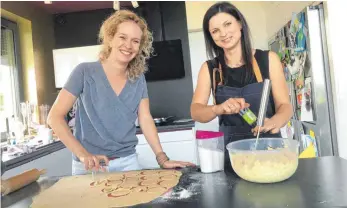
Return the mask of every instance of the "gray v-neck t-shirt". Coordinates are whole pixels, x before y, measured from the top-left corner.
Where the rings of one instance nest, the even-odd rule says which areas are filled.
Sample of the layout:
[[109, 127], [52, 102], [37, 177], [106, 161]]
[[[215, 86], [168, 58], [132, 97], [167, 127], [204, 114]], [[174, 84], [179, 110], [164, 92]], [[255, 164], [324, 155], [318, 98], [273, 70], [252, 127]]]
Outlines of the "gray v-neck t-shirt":
[[[125, 157], [136, 152], [135, 148], [138, 142], [136, 135], [136, 127], [135, 122], [137, 118], [139, 104], [142, 99], [148, 97], [147, 87], [145, 78], [143, 74], [138, 78], [133, 81], [128, 80], [121, 92], [118, 96], [113, 90], [107, 78], [100, 61], [94, 62], [81, 63], [73, 70], [64, 86], [65, 89], [77, 97], [77, 104], [75, 118], [75, 124], [74, 135], [79, 142], [83, 145], [86, 150], [92, 154], [98, 154], [105, 155], [109, 157]], [[75, 155], [74, 158], [78, 160]]]

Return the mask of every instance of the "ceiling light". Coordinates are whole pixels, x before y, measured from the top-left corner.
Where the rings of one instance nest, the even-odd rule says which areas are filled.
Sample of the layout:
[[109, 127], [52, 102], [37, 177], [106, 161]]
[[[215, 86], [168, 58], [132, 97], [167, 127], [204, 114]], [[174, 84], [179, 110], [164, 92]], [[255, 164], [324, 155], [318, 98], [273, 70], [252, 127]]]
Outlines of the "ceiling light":
[[114, 10], [120, 10], [120, 5], [119, 1], [115, 1], [114, 0], [113, 5]]
[[52, 4], [52, 1], [44, 1], [45, 4]]
[[139, 7], [138, 2], [136, 1], [131, 1], [133, 7], [135, 8]]

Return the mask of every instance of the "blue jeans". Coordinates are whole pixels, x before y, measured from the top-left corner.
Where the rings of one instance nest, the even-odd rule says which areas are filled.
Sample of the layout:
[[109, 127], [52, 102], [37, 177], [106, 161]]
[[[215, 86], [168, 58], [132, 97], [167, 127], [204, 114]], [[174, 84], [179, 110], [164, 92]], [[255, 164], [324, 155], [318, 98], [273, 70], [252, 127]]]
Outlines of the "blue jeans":
[[[142, 168], [138, 161], [137, 155], [136, 153], [125, 157], [123, 157], [112, 160], [109, 161], [109, 165], [106, 169], [107, 172], [115, 172], [126, 171], [141, 170]], [[85, 170], [84, 164], [81, 162], [77, 162], [79, 161], [72, 160], [72, 175], [82, 175], [90, 173], [90, 171]]]

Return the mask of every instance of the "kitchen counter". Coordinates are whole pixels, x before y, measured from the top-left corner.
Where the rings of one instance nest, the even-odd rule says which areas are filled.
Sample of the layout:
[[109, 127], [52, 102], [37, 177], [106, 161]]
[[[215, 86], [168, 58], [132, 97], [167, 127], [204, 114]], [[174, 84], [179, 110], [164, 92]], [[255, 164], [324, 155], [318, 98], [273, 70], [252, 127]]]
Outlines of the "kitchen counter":
[[[189, 122], [181, 123], [178, 124], [172, 123], [166, 125], [162, 125], [156, 126], [158, 133], [172, 131], [186, 130], [191, 129], [195, 126], [195, 122], [193, 121]], [[140, 127], [137, 127], [136, 132], [136, 134], [142, 134]]]
[[[60, 140], [54, 142], [47, 145], [42, 146], [33, 151], [34, 152], [24, 154], [4, 162], [5, 166], [5, 169], [8, 170], [12, 169], [37, 159], [65, 148], [65, 146]], [[177, 131], [184, 130], [192, 129], [193, 128], [195, 123], [193, 122], [188, 122], [184, 123], [176, 124], [171, 124], [167, 125], [157, 126], [157, 129], [158, 133], [163, 132]], [[136, 134], [142, 134], [142, 132], [140, 128], [136, 128]]]
[[[229, 207], [245, 208], [253, 207], [276, 208], [281, 207], [304, 208], [347, 207], [347, 161], [338, 157], [320, 157], [322, 158], [304, 159], [300, 159], [298, 170], [291, 178], [283, 182], [272, 184], [259, 184], [247, 182], [237, 177], [234, 173], [226, 171], [209, 174], [204, 174], [200, 172], [195, 168], [189, 168], [183, 169], [183, 174], [178, 185], [172, 191], [148, 204], [139, 205], [134, 207], [152, 207], [156, 208], [167, 207], [216, 207], [220, 208]], [[20, 190], [2, 198], [2, 207], [13, 207], [11, 208], [29, 207], [32, 202], [32, 197], [53, 185], [59, 178], [47, 178], [43, 177], [38, 181]]]

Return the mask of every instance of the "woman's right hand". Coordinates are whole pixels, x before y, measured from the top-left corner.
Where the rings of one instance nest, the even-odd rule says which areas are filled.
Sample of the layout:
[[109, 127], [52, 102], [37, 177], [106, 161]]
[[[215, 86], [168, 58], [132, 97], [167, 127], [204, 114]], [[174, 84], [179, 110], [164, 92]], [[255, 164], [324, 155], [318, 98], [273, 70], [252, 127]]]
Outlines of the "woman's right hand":
[[84, 165], [86, 170], [93, 170], [98, 171], [100, 168], [102, 171], [106, 171], [105, 167], [104, 166], [100, 166], [101, 161], [103, 161], [102, 163], [108, 166], [109, 160], [105, 155], [94, 155], [89, 153], [83, 156], [79, 157], [79, 159]]
[[251, 105], [247, 103], [246, 103], [244, 98], [229, 98], [229, 99], [222, 103], [223, 104], [216, 105], [212, 107], [213, 112], [217, 115], [228, 114], [235, 114], [239, 113], [241, 109], [247, 108]]

